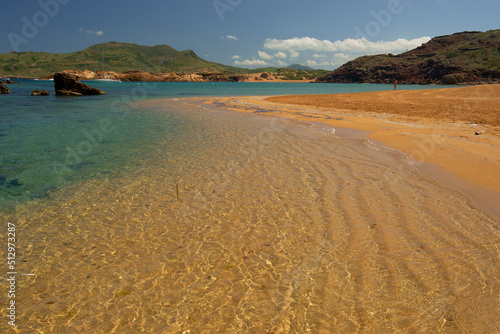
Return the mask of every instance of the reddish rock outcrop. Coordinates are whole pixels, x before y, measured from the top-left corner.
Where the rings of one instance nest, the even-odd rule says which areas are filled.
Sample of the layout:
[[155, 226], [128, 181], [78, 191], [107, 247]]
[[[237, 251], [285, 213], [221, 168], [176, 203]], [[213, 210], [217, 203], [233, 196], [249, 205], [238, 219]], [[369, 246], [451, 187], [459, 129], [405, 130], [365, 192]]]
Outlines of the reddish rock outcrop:
[[166, 81], [166, 80], [158, 75], [149, 72], [139, 71], [129, 71], [122, 73], [119, 77], [121, 81], [125, 81], [144, 82], [149, 82]]
[[[154, 73], [143, 71], [129, 71], [122, 73], [118, 73], [110, 71], [105, 71], [104, 77], [125, 82], [234, 82], [257, 81], [274, 81], [280, 78], [280, 76], [271, 75], [267, 73], [237, 74], [224, 73], [207, 71], [207, 72], [192, 73], [188, 74], [179, 74], [172, 72]], [[102, 77], [102, 72], [97, 72], [97, 73], [90, 71], [65, 70], [63, 73], [75, 76], [76, 80], [94, 80]], [[43, 79], [52, 79], [56, 74], [42, 78]]]
[[196, 74], [187, 74], [178, 76], [177, 77], [175, 81], [184, 82], [201, 82], [206, 81], [203, 77], [202, 75]]
[[[94, 79], [103, 79], [101, 78], [116, 80], [120, 80], [121, 74], [117, 73], [113, 71], [107, 71], [101, 72], [103, 71], [99, 71], [95, 73], [95, 77], [91, 78]], [[89, 71], [87, 72], [94, 73], [90, 71]]]
[[97, 74], [94, 72], [87, 70], [82, 71], [72, 70], [66, 70], [62, 73], [70, 74], [75, 76], [77, 80], [94, 80], [96, 77], [97, 79]]
[[57, 95], [77, 96], [84, 95], [103, 95], [106, 93], [99, 89], [90, 86], [80, 82], [77, 79], [75, 75], [60, 72], [54, 74], [54, 87]]
[[119, 77], [121, 81], [148, 82], [200, 82], [207, 81], [202, 75], [196, 74], [185, 74], [181, 75], [173, 73], [153, 73], [141, 71], [129, 71], [122, 73]]

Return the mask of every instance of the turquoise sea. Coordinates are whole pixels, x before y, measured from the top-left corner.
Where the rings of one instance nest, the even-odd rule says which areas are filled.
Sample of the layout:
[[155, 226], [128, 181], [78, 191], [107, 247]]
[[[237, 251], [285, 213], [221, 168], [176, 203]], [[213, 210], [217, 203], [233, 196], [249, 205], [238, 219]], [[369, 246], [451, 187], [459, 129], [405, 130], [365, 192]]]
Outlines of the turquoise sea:
[[[107, 94], [103, 96], [73, 97], [59, 97], [54, 95], [53, 82], [20, 79], [20, 84], [9, 85], [12, 94], [0, 96], [0, 209], [9, 211], [17, 204], [30, 200], [44, 198], [52, 191], [84, 180], [117, 176], [122, 172], [141, 165], [143, 158], [157, 148], [155, 144], [159, 138], [172, 138], [176, 140], [191, 140], [188, 131], [197, 131], [197, 126], [177, 113], [159, 113], [153, 110], [139, 110], [129, 104], [146, 99], [209, 96], [273, 95], [296, 94], [350, 93], [393, 89], [392, 85], [346, 84], [276, 83], [139, 83], [135, 82], [119, 83], [88, 83], [93, 86], [105, 90]], [[28, 96], [35, 89], [45, 89], [51, 92], [50, 96]], [[401, 89], [441, 88], [438, 86], [400, 86]]]

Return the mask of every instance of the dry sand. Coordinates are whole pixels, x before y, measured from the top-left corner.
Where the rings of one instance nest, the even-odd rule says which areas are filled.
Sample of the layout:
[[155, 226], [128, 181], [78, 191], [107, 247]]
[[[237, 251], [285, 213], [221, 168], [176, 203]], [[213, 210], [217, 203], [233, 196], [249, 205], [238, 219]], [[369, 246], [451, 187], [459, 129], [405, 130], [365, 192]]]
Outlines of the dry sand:
[[266, 98], [258, 97], [216, 98], [211, 103], [233, 110], [252, 112], [301, 120], [326, 123], [331, 126], [366, 131], [369, 138], [406, 153], [414, 165], [430, 176], [471, 196], [479, 206], [495, 216], [499, 213], [497, 208], [500, 197], [500, 85], [486, 85], [469, 87], [426, 90], [388, 91], [345, 94], [279, 96]]

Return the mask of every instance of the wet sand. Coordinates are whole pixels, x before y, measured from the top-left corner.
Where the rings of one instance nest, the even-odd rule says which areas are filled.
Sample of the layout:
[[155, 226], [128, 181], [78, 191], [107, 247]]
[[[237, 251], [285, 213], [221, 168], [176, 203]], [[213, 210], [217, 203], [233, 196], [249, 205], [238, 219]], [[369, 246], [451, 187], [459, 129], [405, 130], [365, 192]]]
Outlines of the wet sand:
[[470, 87], [432, 90], [388, 91], [349, 94], [280, 96], [267, 98], [257, 97], [219, 98], [212, 100], [213, 104], [232, 110], [277, 116], [312, 122], [321, 122], [337, 128], [346, 128], [364, 131], [367, 137], [403, 152], [407, 155], [411, 163], [429, 176], [472, 197], [480, 207], [496, 218], [500, 217], [500, 136], [500, 85], [487, 85]]
[[[430, 179], [408, 164], [406, 157], [398, 151], [377, 145], [363, 137], [345, 138], [333, 134], [331, 127], [309, 122], [222, 110], [199, 99], [147, 101], [141, 107], [185, 115], [194, 125], [187, 138], [157, 144], [156, 153], [138, 167], [118, 177], [83, 182], [53, 193], [49, 200], [18, 207], [16, 212], [0, 218], [16, 223], [18, 235], [18, 272], [35, 276], [17, 276], [18, 332], [96, 333], [101, 332], [210, 333], [497, 333], [500, 329], [500, 225], [476, 207], [469, 198]], [[180, 202], [176, 197], [176, 183], [179, 187]], [[4, 320], [0, 329], [8, 328]], [[8, 288], [4, 279], [1, 288]]]

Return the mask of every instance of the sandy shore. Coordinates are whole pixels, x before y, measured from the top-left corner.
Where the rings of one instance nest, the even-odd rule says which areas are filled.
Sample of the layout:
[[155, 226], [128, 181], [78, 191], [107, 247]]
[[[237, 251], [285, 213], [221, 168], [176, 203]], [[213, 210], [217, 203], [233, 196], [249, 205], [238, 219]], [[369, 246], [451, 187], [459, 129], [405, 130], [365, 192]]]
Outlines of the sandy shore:
[[496, 208], [500, 195], [500, 85], [481, 86], [427, 90], [388, 91], [346, 94], [314, 95], [301, 95], [266, 97], [213, 98], [211, 103], [228, 109], [323, 123], [339, 128], [345, 128], [366, 131], [369, 138], [406, 153], [413, 164], [428, 175], [471, 196], [481, 208], [496, 216], [499, 212]]

